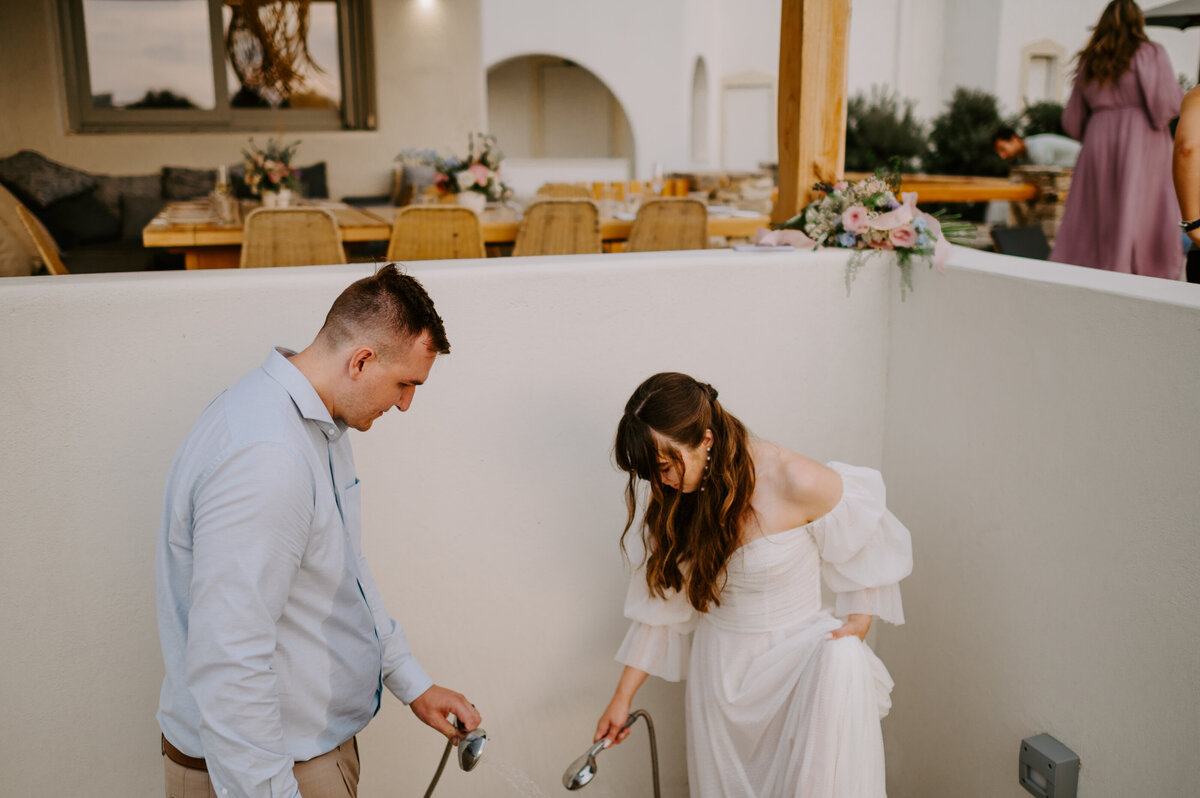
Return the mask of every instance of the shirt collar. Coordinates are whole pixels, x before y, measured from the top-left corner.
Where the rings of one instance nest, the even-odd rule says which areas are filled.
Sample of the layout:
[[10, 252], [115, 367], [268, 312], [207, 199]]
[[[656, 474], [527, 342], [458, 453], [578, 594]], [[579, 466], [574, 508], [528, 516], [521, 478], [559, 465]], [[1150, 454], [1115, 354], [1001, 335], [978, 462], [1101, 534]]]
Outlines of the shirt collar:
[[326, 406], [309, 380], [288, 358], [296, 354], [295, 351], [282, 347], [273, 347], [262, 367], [264, 371], [287, 391], [301, 415], [305, 419], [314, 422], [330, 441], [338, 440], [348, 426], [342, 421], [332, 419]]

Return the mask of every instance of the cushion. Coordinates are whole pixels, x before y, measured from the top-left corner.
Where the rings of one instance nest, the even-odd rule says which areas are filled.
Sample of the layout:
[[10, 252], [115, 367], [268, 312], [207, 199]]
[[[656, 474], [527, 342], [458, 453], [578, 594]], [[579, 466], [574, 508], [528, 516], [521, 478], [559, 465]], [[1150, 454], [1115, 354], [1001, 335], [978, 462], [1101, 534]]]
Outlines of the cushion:
[[92, 174], [98, 183], [94, 195], [114, 216], [121, 217], [121, 199], [126, 196], [162, 198], [162, 178], [160, 173], [143, 175], [114, 175]]
[[47, 208], [36, 213], [63, 251], [83, 245], [116, 240], [121, 236], [120, 221], [90, 192], [58, 201]]
[[23, 150], [0, 161], [0, 181], [33, 210], [46, 208], [58, 201], [82, 194], [97, 187], [95, 179], [85, 172], [51, 161], [33, 150]]
[[301, 195], [307, 198], [327, 199], [329, 195], [327, 184], [326, 163], [322, 161], [306, 167], [300, 167]]
[[123, 195], [120, 200], [121, 240], [132, 242], [142, 242], [142, 230], [157, 215], [166, 202], [159, 196], [152, 197], [132, 195]]
[[196, 199], [207, 196], [214, 188], [217, 174], [216, 169], [197, 169], [167, 166], [162, 169], [162, 196], [169, 201]]

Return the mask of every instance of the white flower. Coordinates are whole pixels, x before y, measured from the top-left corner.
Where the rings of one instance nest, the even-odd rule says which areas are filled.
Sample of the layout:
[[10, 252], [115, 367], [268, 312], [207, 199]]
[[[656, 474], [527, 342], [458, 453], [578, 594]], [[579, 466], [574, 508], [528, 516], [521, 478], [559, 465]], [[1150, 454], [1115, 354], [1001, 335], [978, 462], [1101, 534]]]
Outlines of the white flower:
[[458, 186], [460, 191], [467, 191], [478, 183], [476, 177], [468, 168], [455, 173], [455, 181]]

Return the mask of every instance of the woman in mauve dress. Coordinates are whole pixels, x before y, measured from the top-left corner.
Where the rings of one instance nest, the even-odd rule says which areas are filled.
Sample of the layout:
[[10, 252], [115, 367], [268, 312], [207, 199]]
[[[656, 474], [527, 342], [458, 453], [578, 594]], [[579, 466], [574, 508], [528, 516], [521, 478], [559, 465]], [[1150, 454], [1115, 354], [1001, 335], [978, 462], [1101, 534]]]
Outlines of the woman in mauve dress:
[[[633, 525], [640, 497], [645, 492], [642, 536], [646, 557], [631, 579], [624, 612], [632, 623], [616, 657], [625, 666], [612, 700], [598, 722], [594, 741], [621, 742], [635, 692], [650, 674], [669, 680], [687, 679], [686, 710], [689, 792], [692, 798], [885, 798], [884, 755], [880, 721], [890, 707], [891, 679], [883, 664], [863, 641], [874, 615], [897, 625], [904, 622], [898, 582], [912, 571], [910, 533], [887, 508], [883, 479], [877, 470], [833, 462], [825, 465], [752, 435], [717, 400], [717, 390], [684, 374], [662, 373], [647, 379], [631, 396], [617, 430], [614, 459], [628, 475], [626, 534]], [[822, 605], [822, 578], [836, 598], [834, 606]]]
[[1087, 46], [1078, 54], [1076, 80], [1062, 119], [1066, 133], [1083, 144], [1050, 260], [1120, 272], [1178, 279], [1182, 270], [1183, 254], [1171, 174], [1172, 142], [1167, 124], [1178, 114], [1183, 95], [1164, 47], [1146, 39], [1143, 13], [1133, 0], [1112, 0], [1104, 10]]

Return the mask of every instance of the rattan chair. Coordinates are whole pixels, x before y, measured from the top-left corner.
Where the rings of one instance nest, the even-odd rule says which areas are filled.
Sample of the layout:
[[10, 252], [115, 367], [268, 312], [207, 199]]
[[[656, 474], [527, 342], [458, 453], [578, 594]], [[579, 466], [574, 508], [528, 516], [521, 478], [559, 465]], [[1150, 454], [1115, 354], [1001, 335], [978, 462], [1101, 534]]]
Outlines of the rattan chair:
[[519, 226], [513, 250], [513, 256], [555, 255], [601, 253], [602, 249], [598, 209], [593, 201], [574, 199], [548, 199], [534, 202], [526, 208]]
[[625, 247], [625, 251], [636, 252], [703, 249], [707, 247], [707, 207], [699, 200], [684, 198], [655, 198], [647, 201], [640, 206]]
[[51, 275], [64, 275], [69, 273], [62, 261], [55, 243], [40, 221], [23, 204], [17, 203], [15, 207], [18, 216], [33, 242], [43, 264]]
[[478, 215], [466, 208], [454, 206], [421, 205], [400, 208], [394, 221], [387, 253], [387, 261], [408, 261], [465, 258], [484, 258], [486, 254]]
[[329, 210], [317, 207], [300, 207], [296, 208], [273, 209], [259, 208], [252, 211], [245, 217], [240, 262], [241, 268], [338, 264], [346, 262], [337, 220]]

